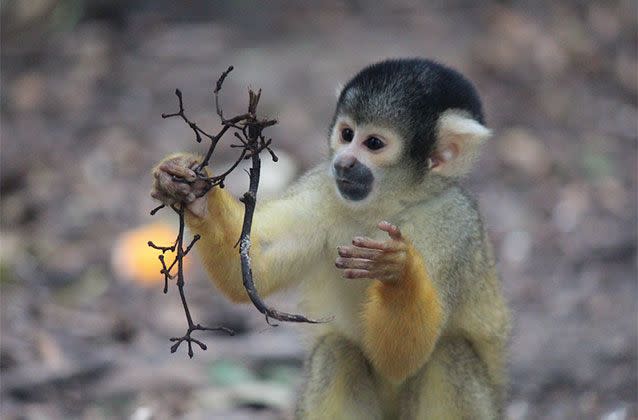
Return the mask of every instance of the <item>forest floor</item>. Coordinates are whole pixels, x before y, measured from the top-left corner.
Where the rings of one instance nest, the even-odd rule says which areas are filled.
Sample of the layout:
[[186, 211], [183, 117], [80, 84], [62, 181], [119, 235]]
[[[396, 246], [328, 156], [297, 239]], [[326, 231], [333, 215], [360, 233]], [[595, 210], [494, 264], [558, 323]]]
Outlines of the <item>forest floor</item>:
[[[176, 110], [174, 88], [180, 88], [193, 119], [213, 129], [217, 124], [211, 92], [216, 77], [230, 64], [236, 66], [221, 95], [228, 114], [246, 107], [246, 85], [263, 88], [262, 111], [281, 121], [268, 132], [283, 157], [281, 165], [268, 169], [262, 184], [276, 192], [326, 155], [326, 131], [334, 108], [336, 86], [369, 63], [385, 57], [428, 56], [455, 67], [474, 81], [483, 98], [488, 123], [495, 133], [475, 171], [464, 183], [480, 201], [514, 319], [510, 351], [511, 388], [507, 419], [638, 418], [637, 247], [637, 10], [627, 2], [560, 2], [544, 8], [535, 3], [507, 7], [497, 4], [480, 8], [438, 2], [417, 13], [406, 13], [401, 6], [376, 6], [375, 11], [359, 10], [352, 1], [339, 6], [284, 8], [206, 10], [196, 18], [178, 10], [168, 18], [139, 0], [132, 11], [90, 15], [66, 28], [2, 38], [2, 103], [0, 303], [2, 334], [0, 344], [0, 415], [3, 419], [198, 418], [251, 419], [290, 418], [301, 376], [305, 345], [301, 326], [269, 327], [252, 306], [232, 306], [215, 291], [194, 259], [188, 272], [187, 290], [195, 317], [204, 323], [232, 327], [238, 335], [201, 334], [209, 348], [189, 360], [183, 348], [170, 355], [168, 338], [182, 333], [186, 322], [175, 290], [164, 296], [160, 276], [152, 283], [131, 282], [113, 262], [115, 245], [124, 232], [160, 220], [175, 223], [169, 215], [150, 217], [150, 168], [166, 154], [182, 150], [203, 151], [181, 121], [160, 119], [160, 113]], [[268, 301], [294, 311], [293, 292]], [[232, 149], [221, 148], [215, 164], [232, 159]], [[228, 186], [235, 192], [244, 188], [240, 177]]]

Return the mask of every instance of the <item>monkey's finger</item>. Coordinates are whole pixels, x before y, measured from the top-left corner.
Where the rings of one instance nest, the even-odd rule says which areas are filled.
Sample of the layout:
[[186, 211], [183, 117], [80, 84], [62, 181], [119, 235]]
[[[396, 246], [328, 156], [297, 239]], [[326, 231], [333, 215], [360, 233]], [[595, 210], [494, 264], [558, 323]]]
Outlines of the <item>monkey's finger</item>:
[[189, 184], [179, 183], [172, 182], [172, 176], [167, 173], [163, 173], [154, 183], [152, 196], [157, 199], [165, 203], [169, 204], [177, 202], [189, 202], [195, 200], [188, 200], [189, 195], [193, 195], [192, 189]]
[[340, 257], [336, 259], [335, 264], [336, 267], [342, 269], [363, 269], [368, 270], [373, 267], [373, 262], [369, 260], [356, 258], [344, 258]]
[[389, 234], [390, 238], [397, 241], [401, 241], [403, 238], [400, 230], [397, 226], [390, 223], [386, 221], [381, 221], [378, 225], [379, 229]]
[[183, 178], [188, 181], [191, 182], [196, 179], [196, 175], [194, 171], [189, 168], [179, 164], [174, 161], [167, 161], [160, 165], [159, 169], [172, 175], [178, 177]]
[[359, 258], [371, 260], [378, 258], [381, 254], [380, 250], [375, 250], [366, 248], [362, 248], [351, 246], [339, 246], [337, 249], [339, 257], [352, 258]]
[[174, 203], [175, 199], [164, 194], [160, 191], [159, 191], [155, 189], [151, 192], [151, 197], [163, 203], [164, 204], [170, 205]]
[[209, 182], [202, 179], [197, 180], [191, 184], [192, 192], [196, 195], [202, 195], [209, 190], [210, 190], [211, 187]]
[[371, 274], [369, 270], [361, 269], [346, 269], [343, 273], [342, 277], [349, 279], [370, 279], [372, 278]]
[[355, 237], [352, 242], [355, 246], [359, 247], [364, 248], [374, 249], [386, 252], [392, 252], [402, 250], [398, 242], [384, 241], [380, 241], [374, 240], [370, 238], [364, 237]]
[[194, 158], [190, 161], [190, 162], [188, 166], [191, 170], [195, 170], [199, 165], [200, 163], [200, 159]]
[[192, 187], [188, 184], [180, 183], [176, 183], [176, 190], [177, 192], [180, 196], [185, 198], [189, 194], [192, 192]]
[[156, 189], [160, 191], [165, 195], [170, 197], [173, 196], [173, 197], [183, 195], [182, 192], [184, 189], [184, 187], [188, 187], [189, 184], [177, 183], [173, 180], [173, 176], [166, 172], [161, 172], [155, 183]]

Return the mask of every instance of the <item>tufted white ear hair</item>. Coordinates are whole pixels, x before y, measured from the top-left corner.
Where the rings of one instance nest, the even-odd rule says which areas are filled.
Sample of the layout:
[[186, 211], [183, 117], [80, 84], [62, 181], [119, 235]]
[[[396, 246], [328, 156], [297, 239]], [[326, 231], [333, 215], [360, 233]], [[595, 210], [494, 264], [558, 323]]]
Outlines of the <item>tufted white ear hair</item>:
[[491, 131], [473, 118], [457, 110], [450, 110], [441, 114], [437, 123], [437, 138], [436, 147], [428, 162], [428, 166], [434, 172], [451, 177], [459, 177], [468, 173], [472, 167], [481, 150], [481, 146], [491, 135]]

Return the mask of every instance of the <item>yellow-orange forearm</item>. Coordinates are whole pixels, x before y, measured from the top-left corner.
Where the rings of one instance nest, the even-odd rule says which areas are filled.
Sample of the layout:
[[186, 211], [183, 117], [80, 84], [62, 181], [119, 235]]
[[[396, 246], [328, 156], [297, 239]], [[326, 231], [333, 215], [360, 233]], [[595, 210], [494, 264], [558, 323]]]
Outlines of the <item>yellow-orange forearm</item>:
[[[317, 263], [326, 236], [310, 222], [316, 218], [314, 212], [310, 211], [322, 197], [315, 189], [307, 188], [301, 191], [292, 192], [280, 199], [258, 204], [253, 219], [250, 254], [255, 285], [261, 297], [300, 281], [306, 272]], [[234, 247], [240, 235], [244, 214], [244, 206], [226, 190], [215, 188], [207, 194], [206, 217], [200, 218], [187, 211], [186, 223], [193, 233], [201, 234], [201, 238], [196, 245], [205, 267], [220, 291], [233, 301], [246, 303], [249, 299], [242, 283], [239, 249]]]
[[423, 258], [411, 243], [408, 248], [406, 265], [400, 280], [392, 284], [388, 284], [377, 281], [368, 290], [368, 299], [363, 310], [364, 332], [364, 350], [376, 370], [391, 381], [400, 382], [415, 373], [430, 357], [441, 329], [443, 311], [439, 297], [425, 266]]
[[[200, 218], [186, 211], [185, 222], [193, 234], [199, 234], [202, 238], [197, 242], [196, 247], [202, 259], [205, 268], [219, 290], [231, 300], [235, 302], [248, 302], [248, 296], [242, 284], [241, 269], [238, 248], [234, 247], [240, 235], [243, 216], [243, 205], [228, 192], [220, 188], [213, 188], [207, 195], [207, 208], [206, 217]], [[252, 254], [256, 251], [253, 240]]]

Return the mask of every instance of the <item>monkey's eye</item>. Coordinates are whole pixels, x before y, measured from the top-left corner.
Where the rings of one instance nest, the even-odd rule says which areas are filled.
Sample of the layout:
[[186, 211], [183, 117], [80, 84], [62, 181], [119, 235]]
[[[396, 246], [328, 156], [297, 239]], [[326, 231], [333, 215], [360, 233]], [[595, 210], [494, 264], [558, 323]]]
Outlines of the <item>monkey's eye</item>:
[[381, 140], [376, 137], [371, 137], [366, 140], [365, 139], [364, 145], [370, 150], [374, 150], [372, 151], [378, 150], [384, 147], [385, 147], [385, 143]]
[[352, 129], [348, 128], [344, 128], [341, 132], [341, 137], [344, 142], [348, 142], [348, 143], [352, 141], [354, 136], [354, 132]]

